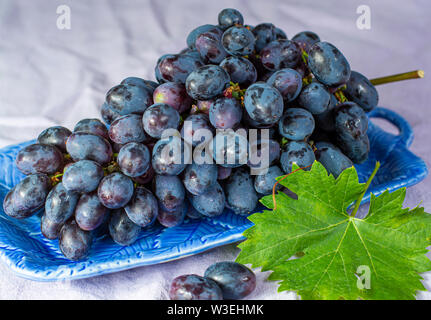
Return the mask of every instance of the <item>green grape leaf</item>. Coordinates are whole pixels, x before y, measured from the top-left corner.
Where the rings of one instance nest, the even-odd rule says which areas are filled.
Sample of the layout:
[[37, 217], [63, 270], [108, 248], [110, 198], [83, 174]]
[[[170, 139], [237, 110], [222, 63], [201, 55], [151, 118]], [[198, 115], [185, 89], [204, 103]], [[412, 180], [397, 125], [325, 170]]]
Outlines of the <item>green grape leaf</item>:
[[[276, 195], [276, 209], [256, 213], [248, 217], [255, 225], [243, 233], [247, 239], [239, 245], [241, 251], [237, 259], [239, 263], [250, 264], [254, 267], [262, 267], [262, 271], [272, 270], [269, 280], [279, 281], [279, 291], [295, 291], [304, 299], [414, 299], [418, 290], [425, 290], [420, 273], [431, 270], [431, 262], [426, 256], [427, 248], [431, 243], [431, 216], [419, 206], [411, 210], [402, 207], [406, 191], [404, 187], [391, 193], [386, 191], [378, 197], [372, 195], [368, 215], [363, 219], [356, 218], [348, 212], [349, 206], [365, 192], [366, 185], [359, 183], [357, 173], [354, 167], [346, 169], [336, 180], [320, 163], [315, 162], [310, 171], [299, 170], [279, 183], [296, 193], [298, 199], [294, 199], [281, 192]], [[260, 200], [268, 209], [274, 209], [272, 194]]]

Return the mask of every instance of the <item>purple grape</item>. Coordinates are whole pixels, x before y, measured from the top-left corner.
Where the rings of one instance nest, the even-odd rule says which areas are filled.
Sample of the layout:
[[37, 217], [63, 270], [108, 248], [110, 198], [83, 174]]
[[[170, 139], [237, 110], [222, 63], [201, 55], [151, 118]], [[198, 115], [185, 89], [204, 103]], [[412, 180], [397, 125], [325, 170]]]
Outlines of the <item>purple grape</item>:
[[152, 97], [152, 92], [149, 88], [138, 85], [131, 83], [126, 84], [121, 84], [114, 87], [109, 90], [106, 96], [106, 103], [110, 106], [111, 110], [122, 115], [126, 115], [132, 113], [142, 114], [146, 109], [149, 106], [153, 104]]
[[307, 52], [308, 52], [312, 45], [313, 45], [318, 42], [320, 42], [320, 39], [318, 35], [313, 32], [309, 31], [302, 31], [294, 36], [291, 41], [295, 41], [301, 48]]
[[317, 150], [315, 151], [317, 161], [321, 162], [328, 172], [328, 174], [332, 174], [336, 179], [340, 175], [342, 171], [348, 168], [353, 166], [352, 162], [348, 157], [343, 154], [339, 148], [332, 144], [327, 142], [319, 142], [315, 145]]
[[252, 32], [248, 28], [239, 26], [234, 26], [229, 28], [223, 33], [222, 40], [222, 44], [226, 51], [230, 54], [236, 56], [243, 56], [251, 54], [254, 50], [255, 46], [255, 38]]
[[246, 138], [242, 135], [231, 130], [224, 130], [218, 132], [210, 145], [215, 162], [219, 165], [232, 168], [240, 166], [247, 163], [248, 149], [248, 142]]
[[203, 64], [201, 60], [191, 55], [183, 54], [177, 55], [165, 55], [158, 61], [156, 69], [159, 73], [161, 78], [166, 82], [174, 82], [185, 83], [188, 75], [197, 69], [203, 66]]
[[114, 242], [122, 246], [128, 246], [134, 243], [138, 238], [142, 228], [131, 221], [123, 208], [112, 211], [111, 217], [109, 223], [109, 233]]
[[314, 115], [322, 114], [328, 110], [331, 99], [331, 95], [327, 89], [324, 85], [318, 82], [313, 82], [304, 88], [299, 96], [298, 100], [298, 104], [302, 107], [306, 109]]
[[154, 186], [155, 195], [159, 201], [159, 202], [167, 211], [172, 211], [182, 205], [184, 201], [185, 197], [185, 190], [183, 184], [178, 176], [168, 176], [156, 175], [155, 179], [153, 180]]
[[51, 145], [37, 144], [33, 144], [25, 147], [18, 152], [15, 162], [17, 166], [20, 171], [27, 175], [29, 174], [40, 173], [52, 174], [60, 170], [63, 164], [63, 156], [61, 152], [55, 147]]
[[97, 192], [93, 192], [91, 193], [82, 195], [79, 200], [75, 210], [75, 219], [77, 223], [82, 230], [90, 231], [94, 230], [100, 226], [104, 220], [105, 216], [109, 214], [109, 209], [103, 206], [98, 197]]
[[288, 39], [286, 33], [281, 29], [277, 27], [275, 27], [275, 40], [286, 40]]
[[302, 78], [300, 74], [296, 71], [287, 67], [286, 69], [282, 69], [272, 74], [267, 81], [268, 84], [276, 88], [281, 94], [285, 102], [290, 102], [294, 100], [298, 97], [301, 92], [302, 88]]
[[150, 136], [154, 138], [160, 139], [164, 131], [168, 129], [177, 129], [179, 125], [180, 121], [180, 116], [177, 110], [173, 108], [167, 104], [157, 103], [148, 108], [144, 114], [142, 119], [143, 127], [146, 133]]
[[198, 164], [194, 163], [189, 165], [188, 165], [183, 174], [182, 180], [185, 187], [189, 192], [195, 195], [200, 195], [207, 192], [217, 181], [217, 175], [218, 173], [216, 164]]
[[64, 127], [60, 126], [54, 126], [48, 128], [41, 132], [39, 136], [38, 137], [38, 141], [40, 144], [49, 145], [56, 147], [61, 151], [66, 153], [66, 142], [68, 138], [71, 134], [72, 132], [68, 129]]
[[76, 132], [71, 134], [67, 141], [66, 147], [68, 152], [74, 161], [85, 160], [92, 160], [104, 165], [111, 161], [112, 153], [112, 148], [109, 142], [101, 136], [88, 133], [84, 132]]
[[146, 137], [143, 126], [142, 121], [143, 116], [134, 114], [129, 114], [116, 119], [111, 125], [109, 131], [109, 136], [112, 141], [118, 144], [126, 144], [130, 142], [141, 142], [145, 141]]
[[153, 95], [153, 99], [155, 104], [161, 103], [169, 105], [180, 113], [182, 113], [190, 109], [192, 103], [192, 99], [188, 95], [186, 90], [184, 84], [172, 82], [167, 82], [158, 86], [154, 91]]
[[61, 251], [66, 258], [70, 260], [76, 261], [85, 259], [89, 254], [93, 240], [92, 232], [81, 230], [74, 220], [70, 220], [63, 226], [60, 232], [59, 241], [59, 246]]
[[218, 64], [228, 55], [223, 46], [221, 42], [221, 38], [223, 33], [220, 30], [216, 29], [218, 31], [214, 32], [209, 31], [201, 34], [197, 37], [195, 44], [196, 48], [203, 60], [210, 62], [208, 63]]
[[253, 292], [256, 286], [256, 277], [252, 270], [241, 264], [227, 261], [212, 264], [205, 272], [205, 278], [211, 279], [216, 282], [221, 289], [224, 299], [241, 299]]
[[101, 108], [101, 114], [102, 118], [105, 123], [105, 124], [109, 125], [118, 118], [122, 115], [112, 110], [109, 105], [105, 102], [104, 102]]
[[[211, 139], [213, 134], [215, 131], [213, 127], [209, 124], [209, 120], [207, 114], [192, 114], [185, 119], [183, 126], [181, 130], [181, 135], [185, 142], [189, 143], [194, 147], [201, 143], [208, 142], [208, 139]], [[211, 133], [211, 137], [206, 137], [207, 133]]]
[[122, 172], [126, 175], [132, 177], [138, 177], [144, 175], [148, 170], [151, 165], [151, 156], [149, 150], [145, 145], [136, 142], [132, 142], [125, 145], [121, 148], [117, 158], [117, 162]]
[[62, 181], [65, 189], [70, 192], [74, 192], [85, 193], [91, 192], [97, 189], [100, 182], [104, 176], [103, 168], [97, 163], [93, 161], [89, 160], [82, 160], [72, 164], [65, 170]]
[[[79, 199], [79, 194], [74, 192], [68, 191], [64, 186], [62, 182], [60, 182], [51, 190], [46, 199], [45, 206], [45, 211], [44, 215], [46, 218], [47, 225], [50, 224], [57, 224], [61, 227], [74, 213], [77, 204]], [[57, 235], [55, 238], [57, 238], [58, 234]]]
[[137, 187], [131, 200], [124, 209], [131, 221], [138, 225], [142, 227], [146, 227], [152, 225], [158, 215], [158, 204], [157, 200], [153, 194], [147, 189], [143, 187]]
[[221, 61], [220, 65], [229, 75], [232, 82], [237, 83], [242, 87], [247, 87], [256, 81], [257, 77], [257, 72], [255, 67], [252, 62], [247, 59], [243, 57], [230, 56]]
[[281, 155], [280, 162], [281, 166], [283, 170], [286, 174], [290, 173], [292, 169], [292, 164], [295, 163], [301, 168], [312, 165], [315, 160], [315, 156], [313, 151], [311, 147], [305, 142], [301, 141], [290, 141], [285, 145], [284, 150]]
[[142, 175], [137, 177], [133, 177], [133, 180], [137, 183], [143, 185], [144, 185], [152, 181], [154, 176], [155, 176], [155, 172], [151, 165], [148, 170]]
[[188, 198], [193, 207], [200, 213], [205, 216], [211, 217], [218, 216], [222, 214], [225, 207], [226, 201], [225, 193], [219, 183], [215, 182], [211, 188], [204, 193], [200, 195], [194, 195], [190, 193], [188, 196]]
[[176, 226], [181, 224], [184, 220], [187, 210], [187, 208], [184, 202], [182, 204], [172, 210], [168, 210], [161, 205], [159, 207], [159, 213], [157, 217], [158, 222], [163, 226], [167, 228], [175, 227]]
[[98, 119], [84, 119], [79, 121], [76, 125], [74, 129], [74, 132], [86, 132], [94, 134], [99, 135], [106, 139], [109, 139], [108, 130], [104, 124]]
[[280, 146], [278, 142], [272, 139], [258, 139], [258, 140], [250, 142], [249, 147], [249, 158], [247, 164], [250, 168], [260, 171], [260, 169], [265, 169], [277, 162], [280, 158]]
[[103, 178], [99, 185], [98, 190], [98, 196], [101, 203], [106, 207], [110, 209], [117, 209], [125, 206], [129, 202], [133, 195], [134, 187], [132, 180], [128, 177], [118, 172], [115, 172]]
[[353, 102], [347, 102], [338, 105], [334, 111], [335, 117], [335, 128], [338, 136], [342, 140], [347, 142], [351, 140], [354, 140], [366, 134], [368, 127], [368, 119], [363, 109]]
[[214, 100], [201, 100], [197, 101], [197, 108], [199, 112], [203, 113], [208, 115], [209, 113], [210, 108], [214, 102]]
[[328, 132], [335, 131], [334, 109], [338, 104], [339, 103], [335, 96], [331, 93], [330, 101], [328, 107], [328, 108], [325, 112], [315, 115], [316, 127], [323, 130]]
[[188, 36], [186, 41], [187, 43], [188, 48], [191, 49], [195, 48], [195, 44], [197, 37], [201, 34], [209, 31], [213, 32], [215, 30], [219, 30], [221, 29], [217, 26], [209, 24], [207, 24], [198, 27], [192, 30]]
[[43, 214], [41, 218], [41, 221], [40, 226], [42, 235], [46, 238], [50, 240], [54, 240], [58, 238], [60, 234], [61, 228], [63, 227], [63, 223], [58, 223], [51, 220], [44, 214]]
[[43, 207], [47, 196], [51, 188], [51, 182], [48, 176], [44, 174], [36, 173], [38, 174], [33, 174], [26, 177], [22, 180], [12, 189], [8, 192], [3, 202], [3, 208], [5, 213], [12, 218], [21, 219], [30, 217]]
[[297, 65], [301, 58], [301, 52], [299, 46], [294, 42], [287, 40], [277, 40], [270, 43], [262, 49], [261, 54], [261, 59], [263, 66], [267, 69], [272, 71], [277, 70], [284, 68], [293, 68]]
[[153, 81], [147, 80], [137, 77], [128, 77], [123, 80], [122, 80], [120, 84], [127, 85], [131, 84], [132, 85], [140, 86], [148, 89], [152, 93], [159, 84], [158, 83]]
[[376, 89], [372, 83], [365, 76], [358, 72], [352, 71], [349, 79], [347, 83], [347, 87], [344, 91], [345, 95], [351, 100], [356, 103], [363, 108], [365, 112], [368, 112], [375, 108], [378, 104], [379, 97]]
[[171, 286], [169, 292], [169, 296], [171, 300], [222, 300], [223, 298], [222, 291], [214, 281], [210, 279], [191, 274], [192, 275], [183, 275], [176, 278], [172, 281]]
[[[278, 177], [283, 176], [283, 172], [281, 170], [278, 166], [271, 166], [266, 173], [255, 176], [254, 185], [256, 192], [263, 195], [268, 195], [272, 194], [274, 184], [275, 184], [277, 180], [275, 179]], [[279, 184], [276, 187], [276, 191], [280, 190], [282, 186], [283, 185]]]
[[217, 129], [229, 129], [236, 128], [240, 124], [242, 117], [242, 109], [240, 103], [234, 98], [229, 98], [223, 97], [216, 99], [209, 111], [209, 119], [213, 127]]

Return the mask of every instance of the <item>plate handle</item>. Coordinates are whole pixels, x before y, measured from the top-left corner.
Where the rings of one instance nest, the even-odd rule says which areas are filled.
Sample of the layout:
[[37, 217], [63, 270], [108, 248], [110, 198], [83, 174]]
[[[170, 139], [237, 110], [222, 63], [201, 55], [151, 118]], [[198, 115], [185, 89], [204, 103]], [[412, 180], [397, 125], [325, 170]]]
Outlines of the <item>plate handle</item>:
[[384, 119], [388, 121], [394, 125], [399, 129], [399, 137], [401, 142], [408, 147], [410, 146], [414, 138], [414, 134], [412, 129], [409, 123], [401, 116], [395, 112], [389, 109], [381, 107], [377, 107], [371, 111], [368, 115], [371, 118], [380, 118]]

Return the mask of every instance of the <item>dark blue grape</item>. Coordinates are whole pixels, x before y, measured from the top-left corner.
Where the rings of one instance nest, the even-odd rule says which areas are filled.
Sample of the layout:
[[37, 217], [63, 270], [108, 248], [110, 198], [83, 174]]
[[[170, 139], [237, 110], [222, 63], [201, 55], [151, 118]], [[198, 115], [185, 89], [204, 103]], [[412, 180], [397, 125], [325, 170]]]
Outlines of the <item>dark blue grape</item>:
[[332, 144], [327, 142], [317, 142], [315, 146], [317, 150], [315, 151], [317, 161], [321, 162], [321, 164], [325, 167], [329, 174], [332, 174], [336, 179], [340, 175], [342, 171], [348, 168], [353, 166], [352, 162], [348, 157], [343, 154], [339, 148]]
[[149, 168], [151, 164], [151, 155], [149, 149], [145, 145], [138, 143], [132, 142], [125, 145], [121, 148], [117, 158], [117, 162], [122, 172], [126, 175], [132, 177], [137, 177], [141, 176], [145, 174]]
[[125, 144], [131, 142], [141, 142], [145, 141], [146, 137], [142, 121], [143, 117], [140, 115], [133, 114], [129, 114], [116, 119], [111, 125], [109, 131], [109, 136], [112, 141], [118, 144]]
[[153, 168], [157, 174], [170, 175], [177, 175], [181, 173], [185, 168], [188, 163], [190, 163], [191, 155], [191, 149], [189, 145], [176, 136], [173, 136], [168, 138], [159, 140], [155, 145], [152, 152], [152, 164]]
[[217, 180], [222, 180], [227, 179], [230, 175], [232, 171], [232, 168], [220, 166], [217, 166], [218, 170], [218, 173]]
[[59, 241], [59, 246], [61, 251], [66, 258], [70, 260], [76, 261], [85, 259], [90, 253], [91, 247], [93, 240], [92, 232], [81, 230], [74, 220], [69, 220], [62, 228], [60, 232]]
[[198, 27], [192, 30], [188, 36], [186, 41], [187, 43], [188, 48], [192, 49], [195, 48], [195, 44], [197, 37], [201, 34], [209, 31], [220, 30], [217, 26], [209, 24], [207, 24]]
[[178, 176], [168, 176], [156, 175], [156, 176], [153, 182], [154, 186], [155, 195], [164, 209], [170, 211], [174, 210], [183, 204], [185, 197], [185, 190], [183, 184]]
[[149, 88], [138, 85], [131, 83], [126, 84], [121, 84], [114, 87], [109, 90], [106, 96], [106, 102], [114, 112], [118, 113], [121, 115], [126, 115], [132, 113], [142, 114], [148, 106], [153, 105], [152, 96], [152, 92]]
[[370, 145], [368, 136], [366, 134], [359, 136], [354, 139], [349, 138], [348, 136], [343, 139], [341, 136], [337, 135], [337, 144], [346, 156], [354, 163], [359, 164], [363, 162], [368, 159], [368, 155], [370, 150]]
[[339, 103], [336, 97], [332, 94], [331, 93], [330, 101], [328, 107], [328, 108], [325, 112], [315, 115], [314, 114], [317, 127], [327, 132], [335, 131], [334, 109], [338, 104]]
[[189, 192], [195, 195], [200, 195], [206, 192], [216, 183], [218, 173], [216, 164], [198, 164], [194, 163], [189, 165], [188, 165], [183, 174], [182, 180], [185, 187]]
[[88, 133], [84, 132], [77, 132], [71, 134], [67, 141], [66, 147], [68, 152], [74, 161], [85, 160], [93, 160], [103, 165], [108, 163], [111, 161], [112, 153], [112, 148], [109, 142], [101, 136]]
[[134, 187], [132, 180], [128, 177], [120, 173], [115, 172], [103, 178], [99, 185], [98, 190], [98, 196], [101, 203], [106, 207], [112, 209], [117, 209], [125, 206], [129, 202], [133, 195]]
[[[203, 62], [202, 58], [200, 54], [196, 48], [192, 49], [188, 48], [184, 48], [179, 54], [189, 55], [196, 59], [201, 60]], [[220, 32], [222, 31], [220, 30], [219, 30]]]
[[181, 130], [181, 135], [185, 142], [189, 143], [194, 147], [202, 143], [207, 142], [211, 139], [214, 132], [214, 128], [210, 125], [209, 120], [207, 115], [202, 113], [198, 114], [193, 114], [187, 117], [184, 122], [183, 126]]
[[105, 216], [109, 214], [109, 209], [103, 206], [98, 197], [97, 192], [93, 192], [91, 193], [82, 195], [79, 200], [75, 210], [75, 219], [80, 228], [83, 230], [89, 231], [94, 230], [100, 226], [104, 220]]
[[251, 175], [244, 168], [240, 168], [235, 170], [227, 180], [225, 185], [226, 199], [226, 203], [229, 208], [233, 210], [235, 214], [245, 215], [251, 213], [256, 207], [258, 203], [258, 198]]
[[275, 29], [275, 40], [286, 40], [288, 39], [286, 33], [281, 29], [277, 27]]
[[214, 159], [217, 164], [226, 167], [238, 167], [242, 165], [247, 163], [248, 149], [248, 142], [245, 136], [241, 134], [237, 133], [232, 130], [224, 130], [218, 132], [210, 145], [211, 150]]
[[109, 233], [114, 242], [122, 246], [128, 246], [132, 244], [137, 240], [142, 229], [141, 227], [134, 223], [130, 219], [123, 208], [112, 211], [111, 217], [109, 223]]
[[238, 263], [227, 261], [226, 261], [213, 264], [206, 269], [204, 276], [216, 282], [222, 290], [223, 298], [226, 299], [242, 299], [251, 293], [256, 288], [256, 276], [250, 269]]
[[154, 176], [155, 176], [155, 172], [151, 165], [146, 173], [141, 176], [137, 177], [133, 177], [133, 180], [137, 183], [143, 185], [148, 183], [152, 181]]
[[156, 68], [159, 70], [160, 77], [166, 82], [174, 82], [185, 83], [187, 78], [190, 73], [203, 66], [203, 64], [201, 60], [191, 55], [185, 54], [181, 54], [177, 55], [165, 55], [158, 63]]
[[96, 134], [101, 136], [106, 139], [109, 139], [108, 130], [104, 124], [98, 119], [84, 119], [79, 121], [76, 125], [74, 129], [74, 132], [86, 132]]
[[186, 214], [187, 218], [194, 219], [200, 219], [204, 217], [204, 215], [203, 215], [194, 208], [191, 204], [187, 198], [185, 201], [187, 204], [187, 210]]
[[267, 81], [268, 84], [276, 88], [281, 94], [285, 102], [290, 102], [297, 98], [301, 92], [302, 88], [302, 78], [300, 74], [295, 70], [288, 68], [282, 69], [272, 74]]
[[298, 141], [291, 141], [286, 144], [284, 150], [281, 155], [280, 162], [281, 166], [283, 170], [286, 174], [290, 173], [292, 169], [292, 164], [295, 163], [301, 168], [311, 165], [315, 161], [315, 157], [314, 153], [312, 149], [306, 142]]
[[221, 94], [228, 85], [230, 80], [229, 76], [224, 69], [218, 66], [214, 65], [207, 65], [197, 69], [188, 76], [186, 82], [186, 88], [187, 92], [193, 99], [200, 100], [207, 100], [212, 99]]
[[272, 139], [258, 139], [249, 143], [249, 158], [247, 164], [250, 168], [254, 169], [252, 173], [258, 173], [262, 169], [267, 168], [278, 161], [280, 157], [280, 146], [278, 142]]
[[104, 102], [101, 108], [101, 114], [102, 118], [105, 123], [105, 124], [109, 125], [118, 118], [121, 117], [121, 114], [112, 110], [109, 105], [105, 102]]
[[157, 103], [148, 108], [144, 114], [142, 120], [144, 131], [149, 135], [154, 138], [160, 139], [164, 131], [168, 129], [177, 129], [179, 125], [180, 121], [180, 116], [177, 110], [167, 104]]
[[190, 275], [183, 275], [176, 278], [172, 281], [171, 286], [169, 292], [169, 296], [171, 300], [222, 300], [223, 298], [222, 291], [214, 281], [197, 275], [192, 274]]
[[40, 144], [51, 145], [57, 147], [60, 151], [65, 152], [66, 152], [66, 142], [68, 138], [71, 134], [72, 132], [68, 129], [64, 127], [60, 126], [54, 126], [48, 128], [41, 132], [39, 136], [38, 137], [38, 141]]
[[54, 223], [61, 225], [65, 223], [74, 213], [77, 204], [79, 199], [79, 194], [74, 192], [68, 191], [64, 186], [62, 182], [60, 182], [51, 190], [46, 199], [45, 206], [45, 212], [44, 214], [48, 220]]
[[291, 40], [294, 41], [299, 44], [300, 47], [307, 52], [309, 51], [309, 50], [315, 43], [320, 42], [320, 39], [318, 35], [313, 32], [309, 31], [302, 31], [295, 35]]
[[71, 192], [87, 193], [96, 190], [100, 182], [104, 175], [103, 168], [97, 163], [93, 161], [89, 160], [82, 160], [68, 166], [65, 171], [63, 177], [62, 181], [65, 189]]
[[187, 207], [185, 202], [183, 202], [183, 203], [172, 210], [167, 210], [163, 205], [159, 205], [159, 212], [157, 218], [158, 222], [163, 226], [167, 228], [175, 227], [176, 226], [180, 225], [184, 221], [187, 210]]
[[184, 84], [180, 83], [171, 82], [167, 82], [160, 85], [154, 90], [153, 97], [154, 103], [156, 104], [160, 103], [169, 105], [180, 113], [182, 113], [190, 109], [192, 103], [192, 99], [188, 95], [186, 90]]
[[276, 35], [276, 29], [274, 25], [270, 23], [262, 23], [255, 26], [252, 31], [256, 39], [255, 48], [257, 53], [259, 53], [266, 45], [275, 40], [276, 40], [277, 33]]
[[297, 65], [301, 58], [301, 52], [299, 46], [295, 42], [287, 40], [276, 40], [271, 42], [262, 49], [261, 54], [261, 60], [264, 67], [269, 70], [272, 71], [278, 70], [284, 68], [293, 68]]
[[205, 61], [207, 61], [210, 63], [218, 64], [229, 54], [225, 50], [221, 42], [221, 38], [223, 33], [219, 30], [216, 32], [206, 32], [201, 34], [197, 37], [195, 45], [197, 50], [200, 54], [201, 58]]
[[311, 113], [304, 109], [300, 108], [288, 108], [280, 120], [279, 125], [279, 133], [284, 137], [290, 140], [295, 140], [297, 141], [306, 139], [313, 133], [315, 126], [315, 121]]
[[159, 84], [158, 83], [153, 81], [147, 80], [137, 77], [130, 77], [126, 78], [120, 83], [124, 85], [128, 85], [130, 84], [143, 87], [148, 89], [152, 93]]
[[9, 216], [18, 219], [28, 218], [37, 212], [41, 208], [43, 207], [46, 198], [51, 188], [51, 182], [48, 176], [44, 174], [36, 173], [38, 174], [33, 174], [26, 177], [17, 184], [14, 188], [9, 191], [4, 200], [3, 205], [4, 212]]
[[313, 114], [321, 114], [328, 110], [331, 98], [331, 96], [327, 89], [323, 84], [317, 82], [313, 82], [306, 86], [302, 91], [299, 96], [298, 100], [298, 104], [302, 107], [306, 109]]
[[244, 19], [242, 15], [238, 10], [231, 8], [225, 8], [219, 13], [218, 18], [218, 22], [220, 27], [224, 30], [235, 25], [243, 25], [244, 21]]
[[211, 107], [209, 113], [209, 119], [213, 127], [217, 129], [229, 129], [236, 128], [240, 124], [242, 117], [242, 109], [240, 104], [238, 100], [234, 98], [221, 97], [221, 98], [216, 99], [214, 103]]
[[378, 104], [379, 97], [376, 89], [372, 83], [363, 75], [356, 71], [352, 71], [349, 79], [347, 83], [346, 82], [347, 87], [344, 91], [345, 95], [352, 101], [356, 103], [363, 108], [365, 112], [368, 112], [375, 108]]
[[143, 187], [137, 187], [135, 192], [130, 202], [124, 208], [129, 218], [136, 224], [142, 227], [146, 227], [152, 225], [158, 215], [158, 204], [157, 200], [153, 194], [147, 189]]
[[232, 82], [237, 83], [242, 87], [247, 87], [256, 81], [257, 77], [257, 72], [255, 67], [252, 62], [247, 59], [243, 57], [235, 56], [230, 56], [221, 61], [220, 65], [229, 75]]
[[[255, 191], [263, 195], [267, 195], [272, 194], [273, 190], [273, 187], [276, 182], [276, 178], [281, 176], [284, 174], [278, 166], [273, 166], [269, 167], [267, 172], [256, 176], [254, 182]], [[276, 191], [280, 190], [282, 186], [279, 183], [276, 187]]]
[[244, 98], [244, 104], [250, 118], [260, 124], [265, 125], [269, 125], [278, 122], [283, 112], [284, 105], [283, 103], [283, 99], [279, 91], [273, 87], [263, 82], [259, 82], [252, 85], [246, 90]]
[[44, 173], [48, 174], [52, 174], [60, 170], [63, 164], [63, 156], [61, 152], [55, 147], [51, 145], [36, 144], [32, 144], [25, 147], [18, 152], [15, 162], [19, 170], [25, 174]]
[[63, 223], [58, 223], [51, 220], [44, 214], [43, 214], [41, 218], [41, 221], [40, 226], [42, 235], [46, 238], [50, 240], [54, 240], [58, 238], [60, 234], [61, 228], [63, 227]]
[[353, 102], [346, 102], [342, 104], [339, 104], [334, 111], [335, 115], [335, 127], [337, 134], [341, 139], [345, 141], [354, 140], [367, 133], [368, 125], [368, 119], [363, 109]]
[[226, 51], [230, 54], [236, 56], [244, 56], [253, 53], [255, 46], [255, 38], [252, 32], [248, 28], [239, 26], [234, 26], [229, 28], [223, 33], [222, 40], [222, 44]]
[[317, 79], [324, 84], [331, 87], [340, 85], [345, 83], [349, 80], [351, 72], [349, 63], [344, 56], [336, 47], [329, 43], [325, 42], [316, 42], [310, 49], [308, 55], [308, 65], [311, 71]]
[[219, 183], [215, 182], [211, 188], [204, 193], [200, 195], [196, 195], [190, 194], [188, 196], [190, 202], [195, 209], [200, 213], [205, 216], [211, 217], [218, 216], [222, 214], [225, 207], [226, 202], [226, 198], [223, 190]]

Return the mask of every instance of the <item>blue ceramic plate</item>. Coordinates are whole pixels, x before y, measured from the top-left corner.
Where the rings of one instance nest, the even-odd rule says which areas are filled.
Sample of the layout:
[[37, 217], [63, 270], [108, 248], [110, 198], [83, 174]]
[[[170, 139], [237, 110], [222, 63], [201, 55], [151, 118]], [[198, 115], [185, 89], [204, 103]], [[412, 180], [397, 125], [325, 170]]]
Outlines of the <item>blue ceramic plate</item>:
[[[0, 259], [20, 276], [39, 281], [47, 281], [83, 278], [115, 272], [140, 266], [155, 264], [185, 257], [216, 247], [243, 240], [242, 232], [253, 225], [244, 217], [233, 214], [229, 209], [224, 214], [214, 219], [187, 220], [180, 226], [168, 229], [163, 228], [157, 225], [143, 232], [136, 243], [128, 247], [119, 246], [106, 236], [95, 241], [90, 257], [84, 262], [72, 262], [64, 258], [59, 250], [58, 242], [45, 239], [40, 231], [40, 217], [36, 216], [20, 221], [9, 218], [0, 210]], [[381, 162], [381, 167], [369, 191], [377, 195], [387, 189], [392, 190], [416, 184], [427, 176], [427, 168], [423, 161], [408, 150], [413, 138], [412, 129], [402, 117], [387, 109], [377, 108], [369, 116], [383, 118], [394, 124], [401, 131], [398, 136], [385, 132], [370, 122], [369, 129], [371, 148], [369, 159], [363, 164], [357, 166], [360, 181], [365, 181], [374, 169], [376, 159]], [[20, 149], [31, 142], [10, 146], [0, 150], [0, 198], [1, 204], [9, 189], [19, 182], [23, 177], [14, 164], [15, 156]], [[369, 193], [364, 200], [369, 201]]]

